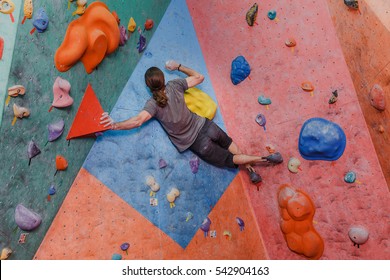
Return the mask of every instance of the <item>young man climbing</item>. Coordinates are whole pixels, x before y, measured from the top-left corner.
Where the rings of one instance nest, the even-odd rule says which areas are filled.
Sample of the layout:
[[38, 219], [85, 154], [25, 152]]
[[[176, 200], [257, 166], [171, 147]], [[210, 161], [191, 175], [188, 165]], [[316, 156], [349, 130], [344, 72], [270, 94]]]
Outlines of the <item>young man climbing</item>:
[[101, 119], [100, 123], [113, 130], [129, 130], [140, 126], [153, 117], [159, 121], [170, 139], [179, 152], [189, 149], [203, 160], [215, 166], [222, 167], [236, 168], [240, 165], [244, 165], [249, 172], [251, 181], [256, 184], [262, 181], [261, 176], [256, 173], [252, 166], [253, 164], [268, 161], [260, 156], [242, 154], [239, 148], [225, 132], [217, 125], [213, 122], [190, 111], [187, 106], [184, 99], [184, 92], [189, 88], [194, 87], [203, 82], [204, 76], [197, 71], [171, 60], [165, 64], [166, 69], [173, 71], [180, 71], [187, 75], [187, 77], [172, 80], [165, 84], [165, 78], [163, 73], [158, 67], [152, 67], [147, 70], [145, 74], [145, 83], [152, 93], [153, 96], [145, 104], [143, 109], [139, 114], [124, 121], [116, 122], [111, 118], [107, 112], [103, 113]]

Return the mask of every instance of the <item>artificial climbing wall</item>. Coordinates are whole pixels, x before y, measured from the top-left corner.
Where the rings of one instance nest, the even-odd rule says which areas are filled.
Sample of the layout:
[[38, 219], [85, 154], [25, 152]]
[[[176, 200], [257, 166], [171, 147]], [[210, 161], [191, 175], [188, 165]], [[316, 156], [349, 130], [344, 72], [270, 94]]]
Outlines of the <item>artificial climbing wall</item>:
[[[65, 140], [88, 83], [91, 84], [104, 110], [111, 111], [112, 107], [141, 56], [136, 48], [139, 36], [137, 31], [131, 35], [125, 46], [121, 47], [104, 59], [97, 69], [90, 74], [87, 74], [82, 63], [78, 63], [67, 72], [61, 73], [54, 66], [54, 54], [63, 39], [69, 23], [79, 16], [71, 16], [77, 7], [74, 1], [68, 9], [68, 1], [53, 1], [33, 0], [34, 10], [44, 8], [49, 18], [49, 25], [46, 31], [42, 33], [34, 32], [30, 34], [33, 28], [32, 20], [27, 19], [22, 25], [23, 13], [23, 1], [16, 0], [13, 23], [8, 15], [0, 14], [2, 25], [0, 31], [0, 36], [5, 37], [4, 33], [14, 29], [15, 34], [8, 34], [5, 44], [8, 49], [14, 35], [15, 43], [12, 57], [12, 52], [6, 52], [0, 63], [2, 75], [6, 68], [6, 63], [10, 64], [8, 79], [1, 78], [5, 81], [1, 93], [2, 105], [6, 97], [6, 89], [14, 85], [23, 85], [26, 89], [26, 96], [11, 99], [8, 106], [2, 108], [2, 121], [0, 131], [0, 146], [1, 154], [0, 161], [3, 166], [0, 172], [1, 183], [0, 190], [0, 218], [2, 222], [0, 229], [0, 237], [1, 247], [12, 246], [14, 250], [13, 259], [31, 259], [50, 225], [95, 139], [76, 139], [69, 143]], [[126, 27], [131, 16], [142, 29], [147, 18], [152, 18], [157, 26], [170, 0], [148, 0], [144, 1], [126, 0], [118, 1], [104, 1], [110, 10], [116, 12], [121, 20], [121, 24]], [[14, 220], [14, 209], [19, 203], [41, 214], [43, 220], [41, 226], [32, 234], [28, 235], [25, 243], [18, 243], [21, 232], [16, 226]], [[57, 75], [69, 81], [71, 85], [70, 95], [74, 98], [74, 104], [70, 107], [62, 109], [55, 108], [49, 112], [53, 97], [52, 87]], [[65, 132], [56, 142], [47, 143], [48, 132], [47, 125], [62, 118], [65, 122]], [[31, 115], [27, 118], [19, 119], [12, 125], [14, 115], [12, 108], [14, 103], [30, 109]], [[27, 146], [32, 139], [42, 152], [28, 164]], [[59, 154], [63, 155], [69, 163], [67, 170], [56, 174], [55, 157]], [[48, 201], [48, 189], [53, 184], [58, 192]], [[154, 29], [142, 33], [148, 40], [153, 36]]]
[[[376, 1], [370, 0], [360, 1], [360, 11], [351, 11], [339, 1], [332, 0], [328, 0], [329, 10], [331, 14], [336, 30], [357, 94], [359, 101], [361, 107], [382, 168], [387, 184], [390, 189], [390, 160], [389, 156], [390, 150], [390, 128], [389, 124], [390, 114], [389, 108], [390, 100], [390, 83], [389, 79], [390, 69], [390, 54], [387, 48], [390, 42], [390, 22], [388, 14], [390, 11], [390, 4], [387, 0]], [[374, 86], [380, 86], [384, 95], [384, 100], [387, 105], [384, 110], [378, 110], [370, 103], [370, 92]]]

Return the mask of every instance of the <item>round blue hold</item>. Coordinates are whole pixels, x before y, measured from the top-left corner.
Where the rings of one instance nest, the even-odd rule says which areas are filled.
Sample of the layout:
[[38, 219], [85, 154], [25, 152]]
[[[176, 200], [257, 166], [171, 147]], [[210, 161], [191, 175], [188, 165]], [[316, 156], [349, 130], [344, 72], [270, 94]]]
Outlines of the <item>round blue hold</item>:
[[238, 56], [232, 61], [231, 70], [231, 80], [234, 85], [238, 84], [247, 78], [251, 72], [249, 64], [243, 56]]
[[53, 185], [51, 185], [48, 191], [49, 196], [50, 195], [54, 195], [56, 192], [55, 186]]
[[346, 147], [346, 137], [344, 132], [339, 125], [322, 118], [314, 118], [307, 120], [303, 125], [299, 137], [299, 151], [302, 157], [307, 160], [321, 160], [334, 161], [341, 157]]
[[274, 10], [270, 10], [267, 15], [270, 20], [274, 20], [276, 17], [276, 11]]
[[352, 171], [351, 171], [347, 172], [347, 173], [344, 178], [344, 181], [348, 183], [354, 183], [356, 179], [356, 173]]

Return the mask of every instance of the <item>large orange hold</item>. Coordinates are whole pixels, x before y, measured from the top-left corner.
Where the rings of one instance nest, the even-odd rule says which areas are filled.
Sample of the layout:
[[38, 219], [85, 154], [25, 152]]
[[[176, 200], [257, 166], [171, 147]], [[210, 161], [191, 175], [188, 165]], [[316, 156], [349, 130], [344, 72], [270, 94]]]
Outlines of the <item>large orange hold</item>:
[[61, 155], [57, 155], [56, 158], [56, 169], [62, 171], [62, 170], [66, 170], [68, 166], [68, 163], [66, 159], [62, 156]]
[[101, 116], [104, 111], [91, 85], [89, 83], [88, 85], [76, 115], [66, 139], [69, 140], [73, 138], [82, 137], [94, 137], [95, 133], [104, 131], [109, 129], [108, 127], [104, 127], [104, 125], [100, 124], [100, 120]]
[[65, 37], [62, 43], [55, 53], [54, 60], [56, 68], [61, 72], [67, 71], [81, 59], [88, 74], [92, 72], [105, 57], [116, 50], [119, 46], [120, 34], [118, 24], [115, 17], [104, 3], [100, 2], [93, 2], [88, 7], [83, 15], [70, 23], [66, 32]]
[[315, 207], [309, 196], [301, 190], [295, 190], [287, 185], [281, 185], [278, 191], [278, 201], [281, 217], [281, 221], [280, 226], [283, 233], [289, 249], [310, 259], [318, 259], [322, 256], [324, 249], [324, 243], [322, 237], [318, 234], [313, 225], [313, 219], [315, 211]]

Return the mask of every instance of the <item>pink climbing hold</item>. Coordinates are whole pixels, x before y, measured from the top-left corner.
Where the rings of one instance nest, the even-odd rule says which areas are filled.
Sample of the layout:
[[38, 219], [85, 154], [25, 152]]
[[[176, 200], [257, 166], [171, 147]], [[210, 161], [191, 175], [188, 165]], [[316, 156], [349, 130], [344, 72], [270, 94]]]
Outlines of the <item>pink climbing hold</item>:
[[372, 88], [369, 94], [369, 97], [371, 105], [378, 110], [381, 111], [385, 110], [386, 105], [385, 101], [385, 97], [384, 92], [380, 85], [376, 84], [372, 87]]
[[66, 80], [61, 78], [62, 77], [57, 77], [53, 85], [53, 91], [54, 97], [51, 108], [48, 110], [51, 111], [52, 107], [62, 108], [67, 107], [73, 104], [73, 99], [69, 94], [71, 87], [70, 83]]

